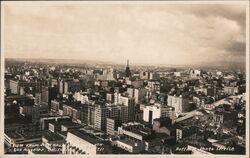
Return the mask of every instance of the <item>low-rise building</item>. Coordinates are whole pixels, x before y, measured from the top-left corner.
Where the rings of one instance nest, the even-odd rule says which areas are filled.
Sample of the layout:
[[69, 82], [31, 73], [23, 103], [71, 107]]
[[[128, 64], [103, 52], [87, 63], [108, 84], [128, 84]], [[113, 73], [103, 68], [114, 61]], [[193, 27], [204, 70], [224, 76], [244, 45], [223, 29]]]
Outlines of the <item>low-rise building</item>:
[[145, 150], [145, 143], [143, 142], [138, 141], [125, 138], [126, 139], [121, 139], [116, 141], [116, 146], [125, 150], [131, 153], [136, 154], [140, 153], [140, 152]]
[[233, 95], [237, 94], [239, 89], [238, 86], [233, 87], [235, 86], [225, 86], [224, 89], [224, 93], [228, 95]]
[[4, 142], [7, 146], [11, 147], [15, 147], [18, 144], [23, 144], [36, 143], [40, 143], [42, 140], [42, 131], [29, 132], [25, 132], [21, 133], [16, 131], [8, 131], [4, 133]]
[[83, 131], [75, 130], [74, 130], [67, 133], [66, 142], [62, 147], [62, 153], [65, 154], [84, 154], [88, 155], [105, 154], [109, 154], [111, 153], [110, 146], [111, 145], [109, 145], [93, 135], [90, 134]]

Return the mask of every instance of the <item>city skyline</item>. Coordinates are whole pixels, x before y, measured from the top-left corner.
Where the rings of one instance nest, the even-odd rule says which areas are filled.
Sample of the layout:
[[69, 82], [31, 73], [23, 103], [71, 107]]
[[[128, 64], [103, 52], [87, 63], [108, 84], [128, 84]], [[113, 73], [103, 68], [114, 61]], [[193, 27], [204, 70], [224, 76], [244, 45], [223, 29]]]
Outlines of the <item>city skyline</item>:
[[7, 2], [1, 3], [1, 41], [2, 48], [1, 77], [2, 146], [2, 157], [14, 155], [48, 155], [68, 156], [85, 155], [121, 155], [125, 156], [148, 155], [161, 155], [177, 157], [183, 155], [198, 157], [215, 157], [219, 156], [228, 157], [249, 157], [249, 68], [249, 48], [247, 44], [249, 40], [249, 1], [236, 2], [208, 1], [203, 2], [193, 1], [188, 2], [171, 0], [170, 2], [137, 1], [111, 2], [92, 1], [84, 2]]
[[245, 16], [245, 5], [237, 4], [212, 4], [208, 5], [196, 4], [181, 5], [173, 4], [156, 4], [152, 5], [140, 4], [100, 4], [96, 5], [9, 5], [4, 7], [5, 11], [5, 58], [12, 58], [64, 59], [93, 60], [118, 63], [125, 63], [127, 59], [134, 63], [148, 65], [195, 65], [204, 63], [207, 64], [240, 63], [245, 64], [246, 57]]

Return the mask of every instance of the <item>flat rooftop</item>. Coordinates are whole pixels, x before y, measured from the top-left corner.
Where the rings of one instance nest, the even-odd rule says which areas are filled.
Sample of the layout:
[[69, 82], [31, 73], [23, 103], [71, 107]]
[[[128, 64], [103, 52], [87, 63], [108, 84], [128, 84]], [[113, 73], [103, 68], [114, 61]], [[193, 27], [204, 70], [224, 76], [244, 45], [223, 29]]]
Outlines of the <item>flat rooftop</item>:
[[121, 142], [129, 145], [135, 147], [135, 144], [138, 142], [130, 139], [124, 138], [126, 139], [123, 139], [117, 140]]
[[81, 127], [82, 127], [82, 125], [72, 122], [67, 121], [65, 122], [60, 122], [60, 124], [68, 128]]
[[133, 125], [131, 126], [123, 127], [123, 129], [137, 134], [143, 136], [147, 136], [151, 134], [151, 129], [143, 127], [144, 126], [138, 125]]
[[59, 134], [53, 132], [47, 131], [46, 130], [43, 134], [43, 137], [49, 141], [52, 141], [63, 140], [63, 136], [62, 138]]
[[26, 140], [31, 139], [42, 138], [43, 131], [37, 131], [29, 132], [19, 133], [15, 131], [8, 131], [10, 132], [5, 132], [6, 135], [13, 139], [20, 139], [22, 138]]
[[9, 131], [4, 133], [6, 134], [6, 135], [12, 139], [19, 139], [23, 138], [22, 135], [16, 132]]
[[74, 130], [75, 131], [71, 131], [69, 132], [79, 137], [80, 138], [81, 138], [86, 141], [94, 145], [98, 143], [100, 140], [94, 136], [82, 131]]
[[32, 132], [25, 132], [22, 134], [25, 139], [29, 139], [42, 138], [43, 131], [34, 131]]

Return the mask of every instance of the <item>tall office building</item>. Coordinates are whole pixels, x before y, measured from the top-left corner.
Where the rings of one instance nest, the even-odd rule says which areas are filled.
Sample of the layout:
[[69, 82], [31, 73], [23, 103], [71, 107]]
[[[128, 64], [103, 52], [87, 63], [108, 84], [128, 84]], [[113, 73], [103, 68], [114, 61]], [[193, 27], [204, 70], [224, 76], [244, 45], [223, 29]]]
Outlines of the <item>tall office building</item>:
[[89, 105], [88, 108], [88, 125], [92, 127], [94, 127], [95, 117], [95, 106]]
[[99, 130], [106, 131], [106, 122], [109, 115], [109, 111], [107, 107], [105, 106], [98, 105], [95, 109], [95, 115], [94, 128]]
[[146, 99], [147, 89], [143, 88], [136, 88], [138, 89], [134, 89], [134, 93], [135, 103], [138, 103]]
[[189, 99], [187, 98], [182, 97], [181, 95], [179, 96], [172, 96], [168, 95], [168, 99], [167, 100], [168, 106], [174, 107], [175, 108], [175, 112], [177, 113], [181, 113], [185, 112], [189, 110]]
[[117, 106], [113, 105], [111, 106], [109, 106], [107, 107], [109, 111], [109, 117], [112, 118], [118, 118], [118, 112], [119, 110]]
[[135, 111], [135, 99], [130, 97], [121, 96], [119, 99], [119, 104], [124, 105], [128, 107], [128, 121], [134, 121]]
[[110, 67], [107, 71], [107, 80], [110, 80], [108, 81], [113, 80], [114, 80], [114, 70], [111, 68]]
[[132, 97], [135, 98], [135, 103], [139, 103], [139, 101], [141, 101], [146, 98], [147, 90], [146, 88], [136, 88], [128, 87], [127, 90], [128, 96], [132, 98]]
[[121, 121], [116, 118], [114, 118], [110, 117], [112, 118], [107, 118], [107, 126], [106, 133], [110, 135], [114, 135], [119, 133], [116, 131], [118, 131], [118, 127], [121, 125]]
[[42, 86], [41, 98], [41, 102], [42, 106], [46, 107], [47, 105], [50, 109], [51, 101], [51, 100], [56, 98], [57, 96], [57, 92], [56, 87], [52, 87]]
[[118, 107], [117, 105], [118, 111], [118, 120], [122, 121], [121, 122], [121, 123], [125, 123], [128, 122], [128, 107], [124, 105], [119, 105]]
[[143, 120], [150, 123], [153, 123], [153, 120], [157, 118], [166, 117], [171, 117], [169, 118], [173, 119], [174, 112], [172, 107], [166, 106], [159, 104], [155, 104], [153, 105], [152, 105], [144, 107], [143, 112]]
[[64, 93], [64, 81], [60, 79], [58, 82], [59, 93], [62, 94]]
[[48, 105], [49, 103], [49, 88], [46, 86], [42, 86], [41, 99], [41, 104]]
[[11, 93], [16, 94], [20, 93], [19, 92], [19, 90], [18, 81], [14, 80], [10, 80], [10, 87]]
[[114, 95], [114, 104], [116, 105], [120, 103], [120, 100], [121, 94], [117, 92], [115, 92]]
[[127, 91], [129, 97], [134, 97], [134, 88], [130, 87], [129, 88], [128, 86]]

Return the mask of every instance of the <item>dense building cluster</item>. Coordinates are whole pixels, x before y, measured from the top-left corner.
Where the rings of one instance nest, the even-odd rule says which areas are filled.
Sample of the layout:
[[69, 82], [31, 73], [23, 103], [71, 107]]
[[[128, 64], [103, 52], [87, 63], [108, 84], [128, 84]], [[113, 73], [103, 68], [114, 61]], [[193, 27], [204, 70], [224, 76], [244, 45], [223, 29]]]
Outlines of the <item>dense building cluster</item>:
[[91, 154], [193, 154], [197, 153], [208, 154], [245, 154], [246, 116], [246, 78], [244, 70], [212, 69], [170, 68], [134, 66], [130, 67], [127, 60], [127, 66], [87, 65], [44, 63], [37, 63], [26, 61], [20, 61], [6, 60], [4, 84], [5, 120], [4, 138], [6, 154]]

